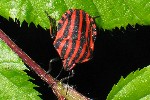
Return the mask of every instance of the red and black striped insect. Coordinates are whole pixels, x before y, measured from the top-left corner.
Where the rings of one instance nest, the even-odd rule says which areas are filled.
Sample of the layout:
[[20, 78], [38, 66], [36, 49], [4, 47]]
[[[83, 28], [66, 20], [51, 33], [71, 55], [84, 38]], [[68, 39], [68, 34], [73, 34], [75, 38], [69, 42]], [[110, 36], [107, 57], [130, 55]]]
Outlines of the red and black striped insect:
[[[82, 63], [87, 61], [91, 59], [93, 54], [94, 48], [94, 43], [96, 39], [97, 32], [96, 29], [96, 25], [93, 18], [87, 13], [85, 11], [78, 9], [70, 9], [64, 13], [58, 23], [58, 26], [56, 26], [56, 22], [55, 19], [54, 19], [49, 16], [51, 26], [50, 29], [50, 33], [52, 37], [54, 40], [53, 44], [56, 49], [62, 60], [64, 70], [68, 71], [72, 70], [77, 63]], [[55, 60], [51, 60], [52, 63]]]

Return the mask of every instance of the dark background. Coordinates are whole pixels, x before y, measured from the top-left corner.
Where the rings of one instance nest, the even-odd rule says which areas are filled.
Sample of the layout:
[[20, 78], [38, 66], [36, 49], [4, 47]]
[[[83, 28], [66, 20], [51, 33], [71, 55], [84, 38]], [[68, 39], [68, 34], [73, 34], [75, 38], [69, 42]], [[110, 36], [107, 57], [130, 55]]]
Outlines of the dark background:
[[[94, 55], [93, 59], [87, 62], [78, 65], [74, 68], [75, 72], [75, 76], [69, 80], [69, 84], [73, 86], [76, 90], [92, 99], [97, 100], [105, 100], [110, 91], [114, 84], [118, 82], [121, 76], [126, 77], [129, 73], [147, 66], [150, 65], [150, 26], [145, 26], [135, 25], [135, 27], [128, 25], [125, 29], [121, 28], [121, 29], [116, 28], [111, 31], [100, 29], [95, 44], [95, 48]], [[50, 37], [49, 30], [45, 30], [39, 26], [36, 27], [32, 22], [28, 28], [27, 22], [23, 22], [22, 26], [20, 27], [19, 21], [14, 22], [12, 19], [7, 20], [0, 16], [0, 27], [14, 42], [44, 69], [48, 71], [48, 64], [50, 59], [60, 56], [57, 53], [57, 52], [53, 46], [53, 41]], [[33, 71], [25, 71], [32, 77], [36, 79], [31, 81], [35, 84], [41, 86], [35, 89], [39, 91], [43, 95], [39, 96], [44, 100], [57, 100], [56, 96], [52, 92], [51, 88], [49, 88], [47, 84], [40, 79]], [[54, 66], [51, 72], [52, 76], [56, 77], [62, 67], [61, 62], [55, 63], [52, 65]], [[68, 72], [63, 71], [58, 79], [64, 78], [62, 77], [68, 76]]]

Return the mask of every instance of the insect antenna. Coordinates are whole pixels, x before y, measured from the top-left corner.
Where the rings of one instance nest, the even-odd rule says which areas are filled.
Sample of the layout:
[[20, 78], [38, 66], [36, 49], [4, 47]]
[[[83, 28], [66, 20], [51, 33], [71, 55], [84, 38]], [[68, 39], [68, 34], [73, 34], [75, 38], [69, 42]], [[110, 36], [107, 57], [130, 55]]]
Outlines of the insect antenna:
[[50, 22], [50, 34], [52, 39], [54, 39], [56, 36], [57, 27], [56, 26], [56, 20], [50, 16], [49, 15], [47, 11], [45, 11], [46, 14]]

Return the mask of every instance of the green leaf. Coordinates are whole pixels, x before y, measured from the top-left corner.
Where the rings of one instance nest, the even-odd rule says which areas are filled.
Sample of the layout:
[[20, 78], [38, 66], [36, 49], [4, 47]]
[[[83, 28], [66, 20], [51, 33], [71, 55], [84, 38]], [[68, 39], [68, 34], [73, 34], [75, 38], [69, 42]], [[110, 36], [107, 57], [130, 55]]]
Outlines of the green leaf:
[[135, 71], [134, 73], [130, 73], [124, 80], [123, 76], [118, 83], [116, 84], [118, 85], [114, 85], [112, 89], [107, 98], [107, 100], [150, 100], [150, 66], [146, 67], [139, 71], [140, 70]]
[[22, 70], [28, 70], [22, 61], [7, 45], [0, 39], [0, 100], [40, 100], [40, 97], [36, 95], [41, 95], [37, 91], [32, 88], [34, 87], [38, 87], [29, 81], [27, 80], [32, 79]]
[[0, 15], [8, 19], [10, 17], [14, 19], [15, 21], [15, 18], [19, 19], [20, 23], [21, 24], [24, 20], [28, 22], [30, 24], [32, 21], [35, 25], [39, 25], [38, 24], [44, 28], [49, 28], [50, 24], [48, 19], [45, 13], [43, 12], [48, 11], [49, 15], [56, 19], [58, 21], [61, 17], [62, 14], [67, 10], [73, 8], [78, 9], [82, 9], [84, 10], [92, 16], [100, 16], [100, 17], [96, 19], [96, 22], [99, 27], [106, 29], [112, 29], [116, 27], [125, 27], [129, 24], [134, 25], [137, 23], [141, 25], [150, 25], [150, 4], [149, 0], [0, 0]]

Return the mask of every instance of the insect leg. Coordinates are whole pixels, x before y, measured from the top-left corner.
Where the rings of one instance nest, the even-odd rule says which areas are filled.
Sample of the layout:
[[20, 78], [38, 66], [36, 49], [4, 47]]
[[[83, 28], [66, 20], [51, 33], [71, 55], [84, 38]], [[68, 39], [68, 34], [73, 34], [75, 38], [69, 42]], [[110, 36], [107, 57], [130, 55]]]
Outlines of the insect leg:
[[100, 16], [96, 16], [92, 18], [95, 20], [97, 18], [101, 17]]
[[69, 79], [73, 77], [75, 73], [73, 69], [71, 72], [71, 76], [69, 71], [69, 76], [66, 77], [61, 79], [60, 81], [62, 82]]
[[56, 20], [50, 16], [49, 15], [47, 11], [45, 11], [46, 14], [50, 22], [50, 32], [51, 38], [55, 39], [53, 38], [55, 38], [57, 29], [56, 24]]
[[[71, 73], [69, 71], [69, 76], [61, 79], [60, 82], [62, 82], [66, 80], [67, 80], [67, 87], [66, 96], [68, 91], [69, 86], [68, 88], [69, 79], [73, 77], [75, 73], [74, 74], [74, 70], [72, 70]], [[71, 75], [70, 76], [70, 74], [71, 74]]]
[[55, 62], [61, 59], [59, 58], [54, 58], [50, 60], [49, 63], [49, 68], [47, 72], [45, 73], [50, 73], [52, 69], [52, 66], [51, 66], [53, 62]]
[[58, 75], [57, 75], [55, 79], [57, 79], [60, 75], [63, 69], [63, 67], [62, 67]]
[[[54, 58], [49, 61], [49, 68], [47, 72], [45, 73], [50, 73], [52, 69], [52, 63], [58, 61], [58, 60], [62, 60], [63, 59], [56, 57], [58, 58]], [[62, 67], [59, 73], [55, 78], [56, 80], [58, 78], [63, 70], [63, 67]]]

